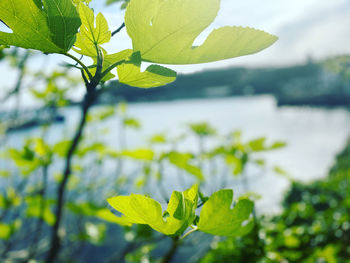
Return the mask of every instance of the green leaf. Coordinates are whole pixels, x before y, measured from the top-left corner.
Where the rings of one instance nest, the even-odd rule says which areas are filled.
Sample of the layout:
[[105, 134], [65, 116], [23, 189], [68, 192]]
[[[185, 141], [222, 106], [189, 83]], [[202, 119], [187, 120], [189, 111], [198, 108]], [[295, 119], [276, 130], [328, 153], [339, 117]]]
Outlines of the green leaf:
[[24, 146], [22, 151], [20, 151], [16, 149], [9, 149], [8, 152], [8, 156], [13, 160], [20, 171], [24, 176], [27, 176], [40, 167], [41, 163], [39, 159], [35, 157], [35, 154], [32, 149], [31, 150], [28, 146]]
[[[73, 49], [76, 52], [82, 55], [88, 56], [92, 58], [95, 66], [97, 63], [97, 50], [101, 49], [103, 53], [103, 65], [102, 72], [114, 64], [120, 62], [129, 58], [132, 54], [132, 50], [128, 49], [117, 53], [112, 54], [108, 54], [100, 45], [104, 44], [109, 42], [111, 38], [111, 32], [109, 29], [108, 24], [104, 16], [100, 13], [95, 17], [92, 9], [91, 9], [81, 2], [79, 5], [79, 13], [81, 17], [82, 23], [79, 34], [77, 36], [77, 40]], [[103, 81], [109, 80], [115, 77], [115, 75], [109, 72], [103, 79]], [[96, 71], [96, 65], [95, 67], [91, 67], [90, 71], [93, 76]]]
[[10, 239], [13, 234], [17, 231], [18, 231], [21, 226], [21, 220], [18, 219], [13, 222], [14, 223], [8, 224], [7, 224], [0, 222], [0, 239], [5, 240], [6, 240]]
[[203, 122], [199, 122], [201, 123], [191, 123], [190, 122], [189, 127], [193, 133], [194, 132], [196, 135], [201, 136], [212, 136], [216, 135], [216, 131], [209, 123]]
[[[27, 197], [25, 200], [27, 207], [26, 213], [27, 217], [33, 217], [38, 218], [42, 216], [44, 217], [42, 218], [48, 225], [52, 226], [55, 222], [55, 216], [51, 210], [48, 204], [46, 204], [43, 211], [41, 211], [42, 200], [43, 201], [41, 196], [35, 196], [31, 197]], [[43, 214], [40, 213], [44, 212], [43, 213]]]
[[249, 149], [250, 150], [254, 152], [264, 151], [273, 150], [285, 147], [287, 143], [278, 141], [273, 143], [274, 144], [268, 145], [266, 143], [266, 138], [264, 137], [260, 137], [262, 138], [259, 138], [249, 141], [247, 145]]
[[79, 34], [77, 34], [77, 40], [75, 46], [79, 49], [73, 49], [78, 53], [92, 57], [97, 57], [97, 46], [109, 42], [111, 38], [111, 31], [109, 31], [108, 24], [104, 16], [100, 12], [96, 17], [96, 26], [95, 23], [95, 19], [93, 11], [83, 3], [79, 3], [79, 12], [82, 23]]
[[116, 223], [125, 226], [130, 226], [133, 224], [124, 217], [116, 217], [109, 209], [105, 208], [101, 208], [92, 203], [67, 203], [66, 206], [68, 210], [75, 214], [80, 215], [95, 217], [106, 221], [112, 223]]
[[8, 45], [31, 49], [39, 50], [48, 53], [65, 53], [71, 48], [75, 41], [75, 36], [81, 23], [78, 13], [71, 0], [45, 0], [41, 1], [35, 0], [2, 0], [0, 3], [0, 19], [11, 28], [12, 33], [0, 32], [0, 45]]
[[70, 140], [64, 140], [57, 143], [53, 146], [53, 153], [57, 154], [60, 157], [64, 158], [67, 154], [68, 150], [72, 143]]
[[152, 161], [154, 157], [154, 153], [152, 150], [148, 149], [138, 149], [134, 150], [126, 150], [121, 153], [122, 156], [128, 157], [134, 159], [148, 161]]
[[174, 0], [170, 1], [158, 0], [132, 0], [126, 9], [125, 22], [127, 31], [132, 40], [134, 51], [140, 51], [143, 60], [165, 64], [191, 64], [211, 62], [255, 53], [264, 49], [273, 44], [278, 38], [262, 31], [250, 28], [236, 27], [231, 27], [227, 26], [214, 30], [203, 44], [197, 47], [192, 45], [201, 32], [211, 24], [215, 18], [219, 9], [220, 4], [220, 0]]
[[[105, 70], [114, 64], [119, 63], [125, 60], [126, 60], [132, 55], [133, 51], [131, 49], [127, 49], [113, 54], [108, 54], [105, 52], [104, 51], [104, 56], [103, 71]], [[115, 77], [115, 75], [110, 72], [103, 78], [103, 81], [106, 81], [111, 79]], [[94, 61], [96, 64], [96, 59]]]
[[77, 5], [81, 3], [85, 3], [88, 4], [92, 1], [90, 0], [72, 0], [75, 5]]
[[131, 222], [135, 224], [146, 224], [148, 225], [157, 231], [170, 236], [177, 236], [182, 234], [193, 222], [195, 218], [195, 210], [197, 206], [198, 198], [198, 185], [194, 185], [193, 187], [183, 192], [174, 191], [172, 194], [166, 211], [162, 212], [162, 206], [155, 200], [143, 195], [132, 194], [129, 196], [120, 196], [109, 198], [107, 201], [113, 208], [120, 212]]
[[233, 167], [233, 171], [232, 171], [234, 175], [238, 175], [241, 174], [244, 168], [244, 163], [243, 165], [242, 159], [239, 158], [234, 155], [231, 154], [226, 156], [225, 160], [227, 164]]
[[184, 170], [190, 174], [195, 176], [196, 177], [200, 180], [204, 180], [204, 176], [200, 168], [190, 163], [192, 162], [193, 157], [192, 155], [187, 153], [172, 152], [168, 154], [168, 156], [169, 162], [179, 168]]
[[1, 223], [0, 221], [0, 239], [7, 240], [11, 237], [11, 226], [7, 224]]
[[135, 129], [137, 130], [141, 128], [141, 124], [140, 123], [137, 119], [128, 117], [126, 117], [125, 119], [124, 117], [123, 124], [124, 126]]
[[254, 223], [250, 218], [254, 206], [253, 202], [247, 199], [240, 199], [232, 210], [231, 208], [233, 197], [233, 191], [229, 189], [225, 189], [214, 193], [205, 204], [204, 204], [200, 214], [200, 219], [198, 223], [198, 229], [203, 232], [215, 235], [224, 236], [241, 236], [247, 234], [252, 228]]
[[117, 70], [119, 79], [120, 82], [131, 86], [142, 88], [148, 88], [162, 86], [170, 83], [175, 81], [177, 75], [175, 71], [155, 64], [151, 65], [143, 72], [141, 72], [141, 59], [140, 54], [141, 53], [137, 52], [132, 55], [131, 60], [118, 66]]
[[71, 0], [43, 0], [44, 9], [47, 13], [47, 20], [49, 28], [51, 33], [51, 37], [54, 43], [65, 51], [68, 51], [73, 45], [76, 40], [76, 36], [78, 28], [82, 24], [75, 6], [73, 5]]
[[95, 214], [96, 217], [104, 220], [111, 223], [116, 223], [120, 225], [126, 226], [130, 226], [133, 224], [125, 217], [116, 217], [109, 209], [105, 208], [106, 209], [99, 209]]

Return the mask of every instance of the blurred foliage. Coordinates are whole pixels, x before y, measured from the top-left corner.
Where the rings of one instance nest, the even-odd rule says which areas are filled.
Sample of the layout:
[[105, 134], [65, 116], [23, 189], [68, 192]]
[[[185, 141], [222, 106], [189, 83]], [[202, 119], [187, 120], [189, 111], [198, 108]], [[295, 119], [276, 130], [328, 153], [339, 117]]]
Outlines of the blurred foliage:
[[337, 156], [337, 159], [327, 178], [308, 183], [293, 182], [283, 201], [283, 210], [281, 214], [272, 218], [262, 216], [257, 219], [258, 223], [250, 234], [243, 238], [229, 238], [223, 241], [214, 240], [210, 251], [199, 262], [308, 262], [350, 262], [350, 140], [343, 152]]
[[349, 79], [350, 77], [350, 56], [346, 55], [342, 55], [344, 56], [338, 56], [330, 58], [324, 61], [323, 64], [325, 67], [327, 69], [339, 75], [343, 78], [345, 78]]
[[[230, 167], [237, 165], [227, 162], [227, 155], [243, 162], [237, 175], [242, 174], [248, 165], [262, 167], [261, 155], [257, 160], [254, 154], [280, 148], [284, 143], [267, 143], [266, 138], [257, 138], [249, 140], [243, 140], [241, 133], [236, 131], [223, 136], [207, 122], [187, 124], [191, 128], [175, 136], [165, 133], [156, 133], [150, 136], [149, 145], [135, 148], [117, 146], [105, 142], [101, 135], [111, 133], [102, 127], [104, 123], [117, 117], [120, 124], [115, 132], [120, 136], [129, 131], [141, 132], [142, 123], [128, 113], [128, 109], [126, 103], [121, 103], [117, 106], [94, 107], [87, 117], [87, 130], [81, 138], [81, 142], [74, 156], [77, 161], [72, 168], [72, 176], [67, 186], [66, 220], [62, 228], [63, 239], [73, 248], [64, 250], [61, 260], [71, 257], [79, 262], [85, 256], [75, 252], [87, 246], [109, 246], [111, 242], [106, 235], [107, 231], [117, 231], [117, 224], [121, 225], [125, 238], [122, 242], [127, 243], [125, 251], [119, 251], [115, 256], [119, 259], [135, 262], [143, 260], [157, 261], [160, 255], [153, 254], [159, 244], [160, 237], [150, 228], [143, 225], [131, 226], [131, 222], [116, 217], [102, 200], [108, 197], [125, 192], [135, 191], [147, 195], [155, 189], [160, 192], [164, 202], [169, 200], [168, 192], [161, 183], [169, 177], [169, 171], [175, 171], [172, 176], [176, 176], [184, 189], [190, 184], [198, 182], [204, 187], [212, 184], [207, 167], [211, 162], [221, 162], [223, 171], [225, 166]], [[56, 165], [64, 161], [72, 141], [65, 135], [52, 139], [46, 139], [50, 132], [50, 126], [43, 126], [41, 136], [30, 136], [18, 147], [2, 146], [2, 158], [9, 160], [10, 167], [1, 171], [0, 204], [1, 232], [0, 251], [4, 258], [12, 258], [7, 253], [6, 245], [11, 252], [15, 244], [23, 244], [21, 240], [27, 234], [39, 233], [31, 241], [32, 246], [48, 238], [47, 234], [55, 220], [53, 207], [56, 203], [52, 191], [62, 180], [62, 174], [57, 171]], [[57, 109], [69, 102], [65, 94], [65, 85], [74, 85], [75, 80], [61, 81], [62, 71], [47, 75], [42, 74], [37, 76], [44, 84], [41, 89], [33, 89], [36, 98], [42, 102], [43, 107], [50, 105]], [[200, 201], [199, 206], [203, 205], [204, 221], [217, 216], [211, 212], [213, 207], [221, 207], [205, 195], [205, 190], [199, 193]], [[211, 233], [225, 234], [225, 229], [212, 227], [206, 229], [205, 224], [192, 214], [191, 220], [181, 228], [181, 234], [192, 221], [206, 232]], [[188, 139], [195, 140], [199, 138], [203, 141], [200, 150], [179, 150], [181, 145], [186, 145]], [[33, 253], [34, 259], [46, 252], [29, 247], [27, 253]], [[248, 223], [238, 235], [243, 235], [250, 231], [253, 223]], [[234, 219], [238, 213], [227, 210], [223, 215]], [[116, 170], [103, 170], [112, 163], [116, 166]], [[225, 184], [225, 180], [216, 182], [219, 188]], [[215, 142], [212, 147], [206, 144], [207, 139]], [[252, 210], [242, 210], [246, 217]], [[231, 205], [232, 197], [227, 199], [227, 204]], [[230, 229], [233, 235], [239, 228]], [[17, 180], [6, 180], [10, 175]], [[248, 202], [248, 199], [243, 199], [237, 203]], [[241, 210], [242, 205], [238, 205], [236, 211]], [[136, 171], [128, 167], [138, 167]], [[252, 205], [244, 206], [252, 209]], [[62, 105], [59, 101], [66, 101]], [[243, 198], [250, 198], [248, 194]], [[55, 85], [53, 89], [48, 86]], [[123, 142], [128, 141], [123, 137]], [[203, 164], [198, 162], [205, 160]], [[230, 173], [224, 175], [230, 177]]]

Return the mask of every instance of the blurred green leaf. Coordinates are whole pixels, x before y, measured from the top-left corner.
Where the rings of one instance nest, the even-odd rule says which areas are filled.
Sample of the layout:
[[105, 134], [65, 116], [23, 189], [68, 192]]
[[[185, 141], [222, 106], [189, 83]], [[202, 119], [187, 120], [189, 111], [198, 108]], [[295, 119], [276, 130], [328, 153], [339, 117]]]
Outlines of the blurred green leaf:
[[205, 122], [201, 122], [199, 123], [191, 123], [190, 122], [189, 127], [193, 133], [194, 132], [196, 135], [201, 136], [212, 136], [216, 135], [216, 131], [209, 123]]
[[41, 196], [30, 196], [32, 197], [27, 197], [26, 196], [25, 201], [27, 205], [26, 214], [27, 217], [32, 217], [39, 218], [42, 216], [44, 217], [42, 218], [48, 225], [52, 226], [55, 222], [55, 216], [51, 210], [49, 205], [44, 201], [46, 205], [45, 206], [42, 215], [42, 203], [43, 201]]
[[121, 156], [127, 157], [138, 160], [148, 161], [152, 161], [154, 158], [154, 152], [150, 149], [137, 149], [135, 150], [126, 150], [122, 151]]
[[190, 163], [193, 161], [193, 157], [191, 154], [185, 153], [174, 152], [170, 152], [167, 156], [169, 160], [169, 162], [179, 168], [184, 170], [190, 174], [195, 176], [197, 179], [202, 180], [204, 179], [204, 176], [200, 168]]
[[141, 128], [141, 124], [140, 123], [137, 119], [129, 117], [127, 117], [123, 119], [123, 124], [127, 127], [131, 128], [136, 129], [136, 130]]
[[0, 223], [0, 239], [5, 240], [5, 241], [10, 239], [12, 235], [20, 229], [21, 225], [21, 220], [17, 219], [12, 223], [8, 224], [1, 222]]

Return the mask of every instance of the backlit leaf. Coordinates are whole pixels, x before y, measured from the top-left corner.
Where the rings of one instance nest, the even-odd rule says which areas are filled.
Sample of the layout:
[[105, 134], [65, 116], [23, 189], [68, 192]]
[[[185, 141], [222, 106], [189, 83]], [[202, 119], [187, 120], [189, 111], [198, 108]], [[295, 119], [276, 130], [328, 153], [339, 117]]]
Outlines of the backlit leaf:
[[203, 232], [215, 235], [224, 236], [241, 236], [249, 232], [253, 226], [253, 221], [249, 218], [253, 210], [253, 202], [247, 199], [240, 199], [235, 205], [233, 209], [231, 209], [233, 198], [233, 191], [229, 189], [224, 189], [213, 194], [205, 204], [204, 204], [200, 214], [200, 219], [198, 223], [198, 229]]
[[213, 31], [202, 45], [197, 47], [192, 45], [201, 32], [211, 24], [215, 18], [219, 9], [220, 0], [132, 0], [128, 6], [125, 17], [125, 22], [128, 33], [132, 40], [134, 52], [140, 51], [143, 60], [165, 64], [191, 64], [211, 62], [255, 53], [268, 47], [276, 41], [277, 37], [256, 29], [239, 27], [232, 27], [226, 26]]
[[65, 53], [71, 48], [75, 41], [75, 36], [81, 23], [78, 13], [71, 0], [45, 0], [41, 1], [35, 0], [2, 0], [0, 3], [0, 19], [11, 28], [12, 33], [0, 32], [0, 45], [7, 45], [16, 46], [29, 49], [34, 49], [49, 53]]
[[195, 218], [195, 210], [197, 206], [198, 198], [198, 185], [194, 185], [193, 187], [183, 192], [174, 191], [172, 194], [166, 211], [163, 212], [160, 203], [146, 196], [134, 194], [127, 196], [120, 196], [109, 198], [107, 201], [113, 208], [121, 213], [131, 222], [135, 224], [146, 224], [165, 235], [174, 236], [182, 234], [193, 222]]
[[143, 72], [141, 72], [141, 60], [140, 53], [134, 53], [130, 61], [124, 63], [117, 68], [118, 73], [119, 81], [130, 86], [145, 88], [156, 87], [165, 85], [175, 81], [176, 77], [176, 72], [170, 69], [157, 65], [151, 65]]
[[104, 17], [100, 12], [96, 17], [96, 22], [94, 15], [93, 10], [92, 10], [84, 4], [82, 2], [79, 6], [79, 12], [82, 23], [79, 34], [77, 34], [77, 40], [75, 46], [79, 49], [73, 49], [79, 53], [92, 57], [97, 56], [96, 46], [109, 42], [111, 38], [111, 31], [109, 31], [108, 24]]

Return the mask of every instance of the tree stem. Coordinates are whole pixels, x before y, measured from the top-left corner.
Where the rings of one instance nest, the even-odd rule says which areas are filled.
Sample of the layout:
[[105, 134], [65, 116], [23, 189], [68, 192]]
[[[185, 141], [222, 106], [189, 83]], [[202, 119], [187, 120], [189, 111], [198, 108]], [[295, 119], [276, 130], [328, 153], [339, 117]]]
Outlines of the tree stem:
[[174, 237], [172, 240], [172, 245], [170, 249], [164, 257], [161, 262], [163, 263], [167, 263], [171, 262], [171, 261], [175, 255], [176, 252], [180, 244], [180, 240], [179, 237]]
[[56, 220], [52, 230], [51, 240], [50, 244], [50, 248], [46, 259], [46, 263], [53, 263], [55, 260], [61, 247], [61, 241], [59, 235], [59, 229], [61, 224], [64, 204], [64, 196], [67, 184], [71, 174], [71, 168], [72, 158], [75, 152], [79, 145], [80, 140], [83, 134], [83, 132], [86, 122], [88, 112], [93, 103], [97, 96], [96, 85], [88, 87], [87, 88], [88, 91], [81, 105], [81, 115], [80, 122], [74, 136], [70, 147], [67, 153], [65, 162], [65, 166], [63, 174], [63, 178], [59, 185], [57, 192], [57, 206], [55, 216]]

